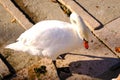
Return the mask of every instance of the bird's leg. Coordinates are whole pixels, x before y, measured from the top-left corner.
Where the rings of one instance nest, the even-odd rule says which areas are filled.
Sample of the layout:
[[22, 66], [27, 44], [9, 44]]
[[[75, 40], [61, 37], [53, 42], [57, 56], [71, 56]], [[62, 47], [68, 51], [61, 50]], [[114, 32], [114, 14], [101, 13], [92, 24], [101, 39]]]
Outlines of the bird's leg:
[[59, 54], [58, 59], [65, 59], [65, 56], [68, 54], [66, 53], [60, 55]]
[[54, 65], [57, 72], [57, 74], [60, 80], [62, 80], [60, 76], [60, 72], [57, 67], [56, 64], [56, 60], [54, 60], [52, 61]]
[[73, 75], [72, 74], [69, 69], [69, 67], [67, 67], [57, 68], [56, 63], [55, 59], [54, 61], [53, 59], [53, 63], [57, 72], [57, 74], [60, 80], [67, 80], [65, 79], [69, 77]]

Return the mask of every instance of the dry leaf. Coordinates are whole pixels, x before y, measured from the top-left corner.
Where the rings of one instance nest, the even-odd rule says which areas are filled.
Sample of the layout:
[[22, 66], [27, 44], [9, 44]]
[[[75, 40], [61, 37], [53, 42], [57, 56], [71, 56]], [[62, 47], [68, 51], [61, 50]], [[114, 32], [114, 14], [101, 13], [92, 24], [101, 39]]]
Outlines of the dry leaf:
[[16, 22], [16, 19], [15, 18], [11, 20], [11, 23]]
[[115, 51], [119, 53], [120, 53], [120, 47], [115, 47]]

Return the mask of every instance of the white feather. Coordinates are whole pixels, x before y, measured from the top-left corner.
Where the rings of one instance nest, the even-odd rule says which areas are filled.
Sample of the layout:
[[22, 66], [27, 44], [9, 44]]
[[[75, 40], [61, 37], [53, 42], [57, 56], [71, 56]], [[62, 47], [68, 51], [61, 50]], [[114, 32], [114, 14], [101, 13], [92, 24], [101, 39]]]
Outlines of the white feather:
[[[88, 33], [86, 30], [86, 27], [84, 23], [83, 20], [81, 23], [80, 19], [81, 20], [79, 16], [75, 13], [72, 13], [71, 17], [70, 15], [70, 20], [72, 20], [76, 21], [76, 23], [73, 23], [75, 22], [71, 21], [71, 23], [64, 22], [62, 21], [54, 20], [50, 20], [42, 21], [34, 25], [33, 27], [21, 34], [19, 38], [18, 38], [16, 43], [11, 44], [7, 46], [6, 47], [6, 48], [10, 48], [15, 50], [27, 52], [33, 55], [47, 56], [48, 57], [52, 58], [54, 60], [61, 54], [68, 52], [69, 52], [76, 49], [80, 47], [83, 39], [84, 38], [85, 38], [85, 36], [83, 37], [84, 33], [86, 34], [85, 35]], [[79, 29], [81, 29], [81, 28], [85, 30], [84, 31], [79, 32], [78, 28]], [[83, 24], [84, 24], [84, 25], [78, 25], [78, 23]], [[83, 34], [80, 32], [84, 32]]]

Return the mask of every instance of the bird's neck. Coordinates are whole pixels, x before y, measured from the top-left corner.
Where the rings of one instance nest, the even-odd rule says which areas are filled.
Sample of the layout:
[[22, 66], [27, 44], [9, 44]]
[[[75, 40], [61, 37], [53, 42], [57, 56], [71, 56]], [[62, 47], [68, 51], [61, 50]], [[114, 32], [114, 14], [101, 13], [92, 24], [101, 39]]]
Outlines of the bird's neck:
[[78, 34], [81, 39], [85, 39], [84, 38], [88, 39], [88, 32], [87, 27], [82, 19], [81, 18], [79, 22], [76, 26], [76, 27]]

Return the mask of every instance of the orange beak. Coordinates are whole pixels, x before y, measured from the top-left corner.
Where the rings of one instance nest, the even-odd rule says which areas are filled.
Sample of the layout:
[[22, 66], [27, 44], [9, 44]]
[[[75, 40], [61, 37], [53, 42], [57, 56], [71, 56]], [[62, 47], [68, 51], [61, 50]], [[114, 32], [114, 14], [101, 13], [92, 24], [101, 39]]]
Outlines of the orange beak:
[[84, 42], [84, 46], [87, 50], [89, 48], [88, 41], [84, 40], [83, 44]]

